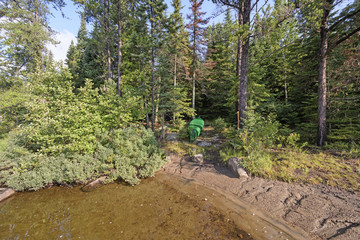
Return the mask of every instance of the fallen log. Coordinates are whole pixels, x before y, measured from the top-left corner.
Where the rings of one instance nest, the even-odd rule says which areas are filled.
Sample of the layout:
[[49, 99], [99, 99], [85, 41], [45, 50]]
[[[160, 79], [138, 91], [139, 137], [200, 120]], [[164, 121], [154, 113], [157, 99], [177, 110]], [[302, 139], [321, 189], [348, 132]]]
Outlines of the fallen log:
[[88, 192], [92, 191], [97, 188], [104, 184], [106, 177], [104, 176], [102, 177], [101, 177], [87, 184], [83, 187], [81, 189], [82, 191], [87, 192]]
[[15, 191], [13, 189], [9, 188], [0, 188], [0, 202], [10, 197], [15, 194]]

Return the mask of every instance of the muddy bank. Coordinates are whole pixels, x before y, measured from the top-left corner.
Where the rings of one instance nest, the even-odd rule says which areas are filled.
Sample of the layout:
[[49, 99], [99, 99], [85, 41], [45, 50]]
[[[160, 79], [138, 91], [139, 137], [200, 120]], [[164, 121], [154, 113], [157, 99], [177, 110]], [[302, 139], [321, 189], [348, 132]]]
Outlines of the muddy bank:
[[360, 193], [341, 190], [332, 187], [315, 185], [309, 186], [298, 184], [292, 184], [253, 177], [239, 179], [228, 169], [213, 161], [208, 161], [205, 158], [203, 163], [196, 163], [185, 157], [170, 154], [171, 161], [164, 168], [165, 172], [193, 180], [208, 187], [215, 189], [221, 192], [238, 198], [257, 207], [260, 211], [264, 211], [274, 218], [280, 219], [285, 221], [290, 225], [300, 228], [308, 233], [315, 239], [359, 239], [360, 233]]

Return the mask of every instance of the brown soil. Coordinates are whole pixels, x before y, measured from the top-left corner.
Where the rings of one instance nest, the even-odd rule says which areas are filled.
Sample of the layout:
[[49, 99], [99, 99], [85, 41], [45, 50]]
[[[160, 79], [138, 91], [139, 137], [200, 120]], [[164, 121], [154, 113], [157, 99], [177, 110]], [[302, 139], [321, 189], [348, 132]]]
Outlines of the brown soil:
[[278, 181], [268, 180], [256, 177], [243, 178], [239, 179], [225, 166], [216, 161], [216, 157], [206, 154], [203, 164], [196, 163], [186, 156], [180, 156], [169, 153], [171, 160], [165, 167], [165, 172], [193, 180], [208, 187], [229, 195], [234, 196], [262, 211], [276, 219], [281, 219], [290, 225], [300, 228], [309, 234], [315, 239], [337, 239], [358, 240], [360, 237], [360, 192], [356, 191], [348, 191], [324, 185], [308, 185], [288, 183]]

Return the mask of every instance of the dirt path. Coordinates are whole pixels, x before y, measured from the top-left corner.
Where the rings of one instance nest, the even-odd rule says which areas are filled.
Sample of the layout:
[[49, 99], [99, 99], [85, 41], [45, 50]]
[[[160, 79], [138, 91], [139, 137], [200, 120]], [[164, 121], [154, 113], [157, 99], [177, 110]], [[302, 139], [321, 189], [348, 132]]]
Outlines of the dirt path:
[[[289, 224], [300, 228], [310, 234], [315, 239], [339, 239], [356, 240], [360, 239], [360, 192], [351, 192], [322, 185], [315, 185], [307, 186], [299, 184], [292, 184], [253, 177], [239, 179], [227, 168], [216, 161], [218, 156], [215, 152], [211, 155], [205, 154], [204, 163], [200, 164], [192, 161], [189, 157], [169, 154], [171, 161], [166, 165], [165, 170], [168, 173], [184, 177], [195, 181], [213, 189], [219, 189], [223, 192], [233, 195], [267, 213], [275, 218], [284, 220]], [[214, 145], [219, 140], [215, 137], [211, 139], [207, 133], [204, 137], [197, 140], [197, 144], [201, 144], [201, 142], [212, 142]]]

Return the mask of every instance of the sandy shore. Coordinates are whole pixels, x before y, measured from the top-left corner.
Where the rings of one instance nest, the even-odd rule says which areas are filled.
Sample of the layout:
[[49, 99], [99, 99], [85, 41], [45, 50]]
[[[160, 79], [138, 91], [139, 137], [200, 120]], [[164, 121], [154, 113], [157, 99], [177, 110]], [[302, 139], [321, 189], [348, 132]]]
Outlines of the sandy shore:
[[283, 182], [262, 179], [256, 177], [238, 178], [227, 168], [216, 162], [204, 159], [204, 163], [200, 164], [192, 161], [184, 156], [178, 156], [174, 154], [169, 154], [171, 161], [165, 166], [164, 172], [192, 180], [207, 187], [219, 190], [223, 193], [235, 196], [245, 202], [254, 206], [261, 211], [292, 226], [299, 228], [306, 232], [314, 239], [337, 239], [358, 240], [360, 235], [360, 193], [347, 191], [323, 185], [317, 185], [307, 186], [299, 184], [291, 184]]

